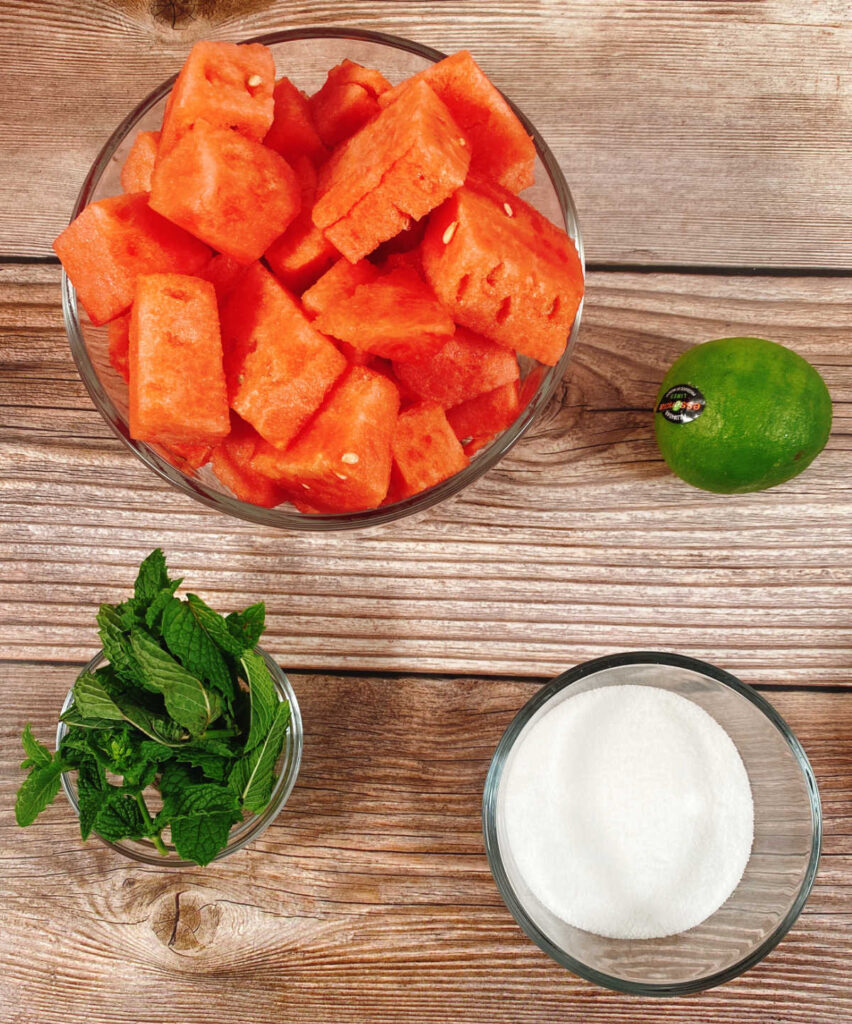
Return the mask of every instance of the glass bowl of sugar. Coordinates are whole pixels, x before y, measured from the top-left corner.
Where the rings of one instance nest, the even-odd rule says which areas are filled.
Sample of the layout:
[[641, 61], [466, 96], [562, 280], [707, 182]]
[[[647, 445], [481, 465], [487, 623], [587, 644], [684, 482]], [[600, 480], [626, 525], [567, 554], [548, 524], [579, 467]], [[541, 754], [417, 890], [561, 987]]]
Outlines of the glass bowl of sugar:
[[673, 997], [727, 982], [757, 963], [779, 943], [800, 914], [816, 876], [821, 840], [821, 810], [815, 777], [800, 743], [769, 702], [730, 674], [695, 659], [655, 651], [605, 657], [576, 667], [547, 684], [523, 707], [500, 740], [487, 776], [483, 800], [483, 830], [490, 867], [504, 901], [527, 936], [559, 963], [600, 986], [636, 994]]

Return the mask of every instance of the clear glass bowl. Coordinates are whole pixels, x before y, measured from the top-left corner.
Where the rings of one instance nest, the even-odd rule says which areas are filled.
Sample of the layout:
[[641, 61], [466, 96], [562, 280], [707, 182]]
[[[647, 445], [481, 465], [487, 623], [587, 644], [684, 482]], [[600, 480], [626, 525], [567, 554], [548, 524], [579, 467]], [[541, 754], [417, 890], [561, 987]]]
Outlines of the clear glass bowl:
[[[488, 860], [500, 893], [519, 925], [534, 942], [560, 964], [598, 985], [628, 993], [672, 997], [708, 988], [728, 981], [756, 964], [778, 944], [796, 920], [808, 896], [817, 871], [821, 840], [821, 811], [816, 781], [805, 753], [786, 723], [761, 695], [726, 672], [694, 659], [666, 653], [639, 652], [600, 658], [565, 672], [541, 689], [520, 711], [499, 742], [486, 779], [483, 801], [483, 829]], [[698, 927], [664, 939], [618, 940], [603, 938], [566, 924], [540, 903], [519, 874], [506, 840], [501, 780], [516, 743], [531, 724], [562, 701], [588, 690], [628, 683], [660, 687], [692, 700], [703, 708], [727, 731], [739, 750], [751, 783], [755, 814], [753, 851], [740, 883], [720, 909]]]
[[[220, 860], [238, 851], [260, 836], [279, 814], [290, 796], [299, 772], [303, 742], [302, 720], [297, 699], [288, 678], [277, 663], [259, 647], [255, 651], [263, 657], [269, 670], [279, 699], [290, 701], [291, 716], [282, 751], [276, 764], [277, 778], [268, 804], [260, 814], [251, 814], [232, 827], [227, 844], [213, 859]], [[165, 843], [169, 855], [163, 856], [150, 840], [124, 840], [112, 843], [93, 833], [103, 843], [131, 859], [160, 867], [197, 867], [196, 863], [180, 858], [171, 844]], [[62, 773], [61, 780], [63, 789], [75, 813], [79, 816], [75, 773]], [[84, 668], [82, 672], [93, 672], [107, 662], [101, 650]], [[64, 722], [59, 721], [56, 736], [56, 749], [69, 730]], [[70, 707], [73, 697], [73, 689], [68, 692], [61, 710], [62, 714]]]
[[[129, 438], [126, 384], [109, 366], [106, 327], [96, 328], [79, 315], [74, 289], [63, 271], [62, 292], [64, 318], [73, 356], [92, 400], [113, 431], [150, 469], [197, 500], [227, 514], [272, 527], [323, 531], [365, 527], [390, 522], [431, 507], [461, 491], [498, 462], [510, 450], [546, 406], [566, 372], [578, 332], [582, 305], [576, 316], [564, 354], [553, 368], [522, 357], [521, 376], [538, 382], [533, 395], [517, 420], [488, 446], [476, 454], [465, 469], [427, 491], [397, 503], [358, 513], [312, 515], [300, 513], [289, 505], [268, 510], [237, 500], [216, 478], [209, 466], [197, 471], [183, 472], [171, 464], [156, 447]], [[444, 53], [398, 37], [357, 29], [318, 28], [279, 32], [254, 39], [272, 48], [279, 74], [286, 73], [302, 88], [314, 92], [322, 83], [329, 68], [346, 58], [377, 68], [394, 84], [445, 57]], [[167, 95], [174, 81], [173, 76], [147, 96], [115, 130], [90, 168], [72, 212], [72, 219], [90, 202], [121, 192], [120, 169], [137, 131], [159, 129]], [[563, 223], [583, 259], [583, 246], [576, 212], [570, 192], [554, 156], [529, 120], [513, 106], [536, 146], [535, 185], [526, 190], [523, 197], [555, 223]]]

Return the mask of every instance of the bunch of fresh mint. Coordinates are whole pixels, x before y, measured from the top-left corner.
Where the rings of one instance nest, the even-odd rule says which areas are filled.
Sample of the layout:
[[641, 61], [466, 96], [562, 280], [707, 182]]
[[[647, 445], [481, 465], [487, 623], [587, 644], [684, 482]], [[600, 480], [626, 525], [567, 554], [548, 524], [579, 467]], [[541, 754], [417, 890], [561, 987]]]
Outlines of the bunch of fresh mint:
[[[83, 672], [73, 687], [73, 703], [61, 717], [69, 729], [54, 755], [25, 728], [22, 741], [27, 756], [21, 767], [30, 770], [16, 797], [17, 824], [29, 826], [57, 795], [62, 772], [76, 770], [81, 832], [84, 839], [93, 831], [109, 841], [149, 838], [165, 856], [164, 829], [181, 857], [204, 866], [226, 845], [231, 827], [248, 813], [260, 813], [268, 803], [276, 779], [275, 768], [290, 721], [290, 703], [279, 700], [265, 661], [254, 649], [264, 629], [265, 608], [262, 602], [223, 618], [192, 593], [183, 601], [174, 595], [182, 580], [169, 580], [163, 551], [156, 549], [141, 564], [132, 599], [117, 605], [101, 605], [97, 618], [104, 654], [109, 663], [93, 673]], [[147, 806], [145, 793], [160, 806]]]

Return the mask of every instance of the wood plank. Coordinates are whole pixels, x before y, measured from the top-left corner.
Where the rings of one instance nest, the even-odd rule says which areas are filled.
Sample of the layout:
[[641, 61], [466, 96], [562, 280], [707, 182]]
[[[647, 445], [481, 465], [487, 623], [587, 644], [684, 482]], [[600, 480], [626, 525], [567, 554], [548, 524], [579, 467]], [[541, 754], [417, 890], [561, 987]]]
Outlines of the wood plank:
[[446, 51], [469, 47], [495, 81], [524, 109], [552, 147], [576, 196], [590, 260], [609, 263], [849, 267], [852, 230], [852, 119], [850, 61], [852, 26], [847, 0], [760, 0], [624, 2], [620, 0], [445, 0], [414, 4], [396, 0], [325, 0], [301, 6], [286, 2], [84, 0], [71, 6], [64, 0], [1, 0], [0, 55], [3, 65], [0, 137], [0, 255], [43, 255], [65, 222], [88, 167], [110, 133], [136, 103], [178, 68], [191, 43], [201, 37], [237, 39], [281, 29], [313, 25], [349, 25], [399, 34]]
[[[291, 669], [400, 671], [548, 677], [579, 661], [625, 648], [675, 650], [715, 662], [757, 685], [848, 685], [852, 567], [850, 416], [852, 357], [849, 347], [850, 291], [848, 279], [592, 273], [581, 339], [565, 388], [534, 429], [499, 466], [456, 500], [419, 517], [378, 529], [333, 535], [280, 533], [212, 513], [161, 482], [122, 447], [90, 404], [70, 358], [62, 328], [55, 267], [0, 267], [0, 513], [5, 563], [0, 584], [0, 643], [8, 660], [80, 663], [95, 651], [94, 608], [127, 593], [138, 561], [157, 543], [164, 547], [173, 568], [215, 606], [227, 609], [265, 598], [269, 608], [269, 645]], [[798, 480], [763, 494], [728, 497], [694, 491], [671, 476], [660, 459], [649, 422], [657, 383], [674, 357], [694, 342], [735, 333], [768, 335], [804, 354], [824, 373], [835, 402], [835, 423], [827, 451]]]
[[[660, 1021], [660, 1003], [603, 992], [562, 970], [523, 937], [503, 905], [487, 868], [479, 825], [482, 786], [493, 749], [514, 713], [536, 689], [529, 683], [504, 681], [295, 675], [293, 680], [306, 722], [305, 756], [299, 780], [287, 808], [251, 848], [205, 870], [167, 871], [133, 865], [94, 842], [82, 848], [72, 812], [61, 797], [40, 822], [22, 833], [6, 814], [0, 825], [1, 964], [4, 972], [3, 1019], [12, 1022], [53, 1020], [59, 1005], [68, 1024], [152, 1022], [179, 1024], [209, 1019], [202, 1007], [214, 1005], [218, 1024], [336, 1021], [404, 1024], [455, 1020], [513, 1024], [575, 1020], [630, 1024]], [[852, 820], [849, 800], [852, 730], [845, 694], [781, 692], [771, 697], [807, 748], [820, 784], [826, 821], [824, 854], [817, 884], [800, 920], [779, 947], [750, 974], [701, 997], [665, 1002], [665, 1019], [686, 1024], [697, 1019], [730, 1024], [836, 1024], [852, 1015], [852, 997], [844, 964], [852, 918]], [[24, 722], [31, 719], [38, 734], [48, 736], [74, 668], [22, 662], [5, 678], [0, 797], [7, 808], [20, 778], [15, 745]]]

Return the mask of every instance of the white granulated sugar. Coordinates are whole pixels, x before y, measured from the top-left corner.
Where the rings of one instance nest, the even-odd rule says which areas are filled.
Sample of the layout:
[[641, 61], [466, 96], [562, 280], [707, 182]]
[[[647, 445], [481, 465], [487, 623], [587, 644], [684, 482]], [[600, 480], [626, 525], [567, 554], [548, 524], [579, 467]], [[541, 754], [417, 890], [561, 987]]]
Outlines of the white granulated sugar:
[[516, 745], [505, 768], [501, 785], [507, 841], [520, 874], [540, 901], [566, 923], [602, 936], [623, 939], [657, 938], [682, 932], [701, 923], [721, 906], [739, 883], [749, 858], [753, 839], [753, 804], [748, 775], [736, 747], [724, 729], [695, 702], [654, 686], [620, 685], [588, 691], [567, 699], [537, 720]]

